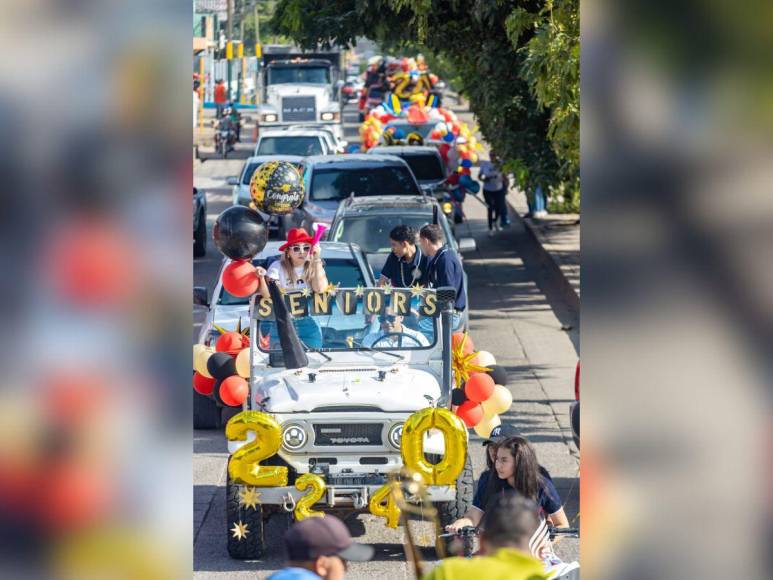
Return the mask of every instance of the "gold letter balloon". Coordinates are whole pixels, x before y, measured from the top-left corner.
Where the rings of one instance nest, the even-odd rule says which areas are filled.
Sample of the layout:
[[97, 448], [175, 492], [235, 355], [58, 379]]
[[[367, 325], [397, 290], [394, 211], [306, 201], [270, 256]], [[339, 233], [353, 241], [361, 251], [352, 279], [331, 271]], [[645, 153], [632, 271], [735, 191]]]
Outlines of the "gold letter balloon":
[[225, 430], [226, 436], [229, 441], [246, 441], [248, 431], [254, 431], [255, 439], [245, 444], [232, 454], [228, 466], [229, 475], [234, 482], [259, 487], [286, 486], [288, 482], [288, 468], [283, 466], [261, 466], [259, 462], [276, 454], [279, 449], [281, 441], [281, 430], [279, 425], [273, 417], [264, 412], [248, 410], [240, 412], [229, 420]]
[[[411, 415], [404, 424], [401, 443], [401, 454], [405, 466], [418, 472], [422, 477], [427, 485], [451, 485], [455, 483], [465, 464], [467, 449], [467, 433], [463, 421], [449, 410], [444, 408], [426, 408]], [[443, 459], [436, 465], [429, 464], [424, 455], [423, 444], [424, 433], [431, 428], [439, 429], [444, 434], [445, 448]]]
[[295, 487], [300, 491], [311, 490], [300, 498], [296, 504], [294, 511], [295, 520], [300, 521], [309, 517], [324, 517], [325, 513], [321, 511], [316, 511], [311, 509], [314, 504], [321, 499], [326, 489], [325, 481], [319, 476], [315, 474], [307, 473], [298, 477], [295, 483]]

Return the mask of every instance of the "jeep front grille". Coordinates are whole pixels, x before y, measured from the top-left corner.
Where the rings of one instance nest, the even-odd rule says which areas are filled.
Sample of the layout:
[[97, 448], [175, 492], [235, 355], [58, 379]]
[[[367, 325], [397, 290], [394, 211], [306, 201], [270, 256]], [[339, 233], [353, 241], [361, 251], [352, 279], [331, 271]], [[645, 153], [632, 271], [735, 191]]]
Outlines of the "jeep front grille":
[[297, 121], [316, 121], [316, 116], [315, 97], [284, 97], [282, 100], [282, 122]]
[[378, 446], [382, 445], [382, 423], [369, 423], [347, 424], [335, 423], [333, 424], [313, 424], [315, 436], [315, 446]]

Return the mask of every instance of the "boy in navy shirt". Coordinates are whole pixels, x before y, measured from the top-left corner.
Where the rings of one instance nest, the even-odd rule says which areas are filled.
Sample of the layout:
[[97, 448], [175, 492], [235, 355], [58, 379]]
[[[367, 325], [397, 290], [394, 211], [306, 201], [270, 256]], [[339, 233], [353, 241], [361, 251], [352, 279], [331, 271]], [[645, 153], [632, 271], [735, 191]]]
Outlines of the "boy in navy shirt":
[[452, 287], [456, 290], [455, 311], [453, 318], [453, 326], [456, 330], [461, 325], [461, 315], [467, 306], [467, 299], [463, 281], [463, 270], [461, 262], [455, 253], [446, 245], [441, 227], [436, 224], [429, 224], [422, 227], [419, 233], [419, 246], [428, 259], [426, 275], [422, 279], [421, 284], [431, 288]]
[[382, 269], [377, 285], [382, 286], [389, 281], [393, 288], [406, 288], [420, 282], [427, 270], [427, 258], [416, 244], [417, 233], [415, 229], [406, 225], [397, 225], [389, 234], [392, 251], [388, 257]]

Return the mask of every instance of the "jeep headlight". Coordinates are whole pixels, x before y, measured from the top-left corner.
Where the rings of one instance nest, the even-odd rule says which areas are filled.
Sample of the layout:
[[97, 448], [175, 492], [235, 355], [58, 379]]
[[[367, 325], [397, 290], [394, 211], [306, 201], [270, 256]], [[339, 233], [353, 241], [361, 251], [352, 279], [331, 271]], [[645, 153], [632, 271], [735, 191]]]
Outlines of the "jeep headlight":
[[262, 121], [267, 123], [276, 122], [278, 118], [276, 114], [270, 113], [266, 114], [262, 114]]
[[396, 449], [400, 449], [403, 427], [403, 423], [399, 423], [392, 426], [388, 434], [388, 440], [391, 445]]
[[295, 424], [289, 424], [283, 428], [283, 438], [282, 436], [283, 446], [290, 451], [295, 451], [302, 448], [306, 443], [308, 438], [306, 432], [302, 426]]
[[321, 115], [321, 120], [326, 121], [333, 121], [338, 119], [339, 115], [339, 113], [335, 112], [323, 112]]

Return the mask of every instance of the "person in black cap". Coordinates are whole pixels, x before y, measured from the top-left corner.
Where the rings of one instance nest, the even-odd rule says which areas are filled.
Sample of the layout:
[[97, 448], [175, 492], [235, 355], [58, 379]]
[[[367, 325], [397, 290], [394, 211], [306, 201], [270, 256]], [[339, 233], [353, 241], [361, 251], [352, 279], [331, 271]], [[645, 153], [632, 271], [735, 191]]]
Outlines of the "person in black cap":
[[330, 514], [323, 517], [310, 517], [291, 526], [284, 537], [289, 567], [270, 575], [269, 580], [314, 580], [318, 578], [333, 580], [344, 579], [347, 561], [368, 561], [373, 557], [374, 547], [353, 542], [348, 530], [342, 521]]

